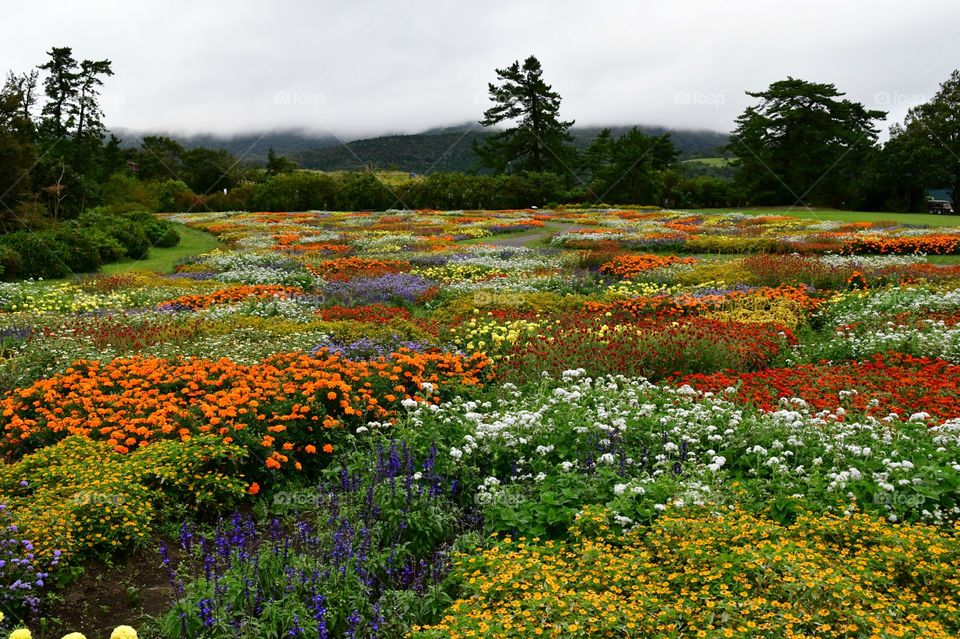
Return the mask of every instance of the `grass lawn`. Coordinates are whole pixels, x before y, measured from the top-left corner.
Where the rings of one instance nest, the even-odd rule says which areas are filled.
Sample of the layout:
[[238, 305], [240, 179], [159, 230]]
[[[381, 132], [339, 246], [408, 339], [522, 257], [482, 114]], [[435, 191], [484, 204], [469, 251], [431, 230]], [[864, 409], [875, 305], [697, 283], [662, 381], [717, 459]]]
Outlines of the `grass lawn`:
[[[411, 178], [409, 171], [389, 170], [375, 170], [374, 172], [377, 178], [388, 187], [397, 186], [418, 178]], [[347, 177], [352, 174], [356, 173], [356, 171], [324, 171], [308, 169], [303, 169], [300, 171], [323, 174], [333, 176]]]
[[112, 274], [136, 271], [157, 271], [163, 273], [172, 272], [175, 262], [184, 257], [205, 253], [223, 246], [213, 235], [175, 223], [175, 227], [181, 238], [180, 242], [177, 246], [169, 248], [151, 248], [147, 259], [141, 260], [130, 260], [107, 264], [101, 268], [101, 273]]
[[754, 208], [710, 209], [697, 209], [690, 212], [722, 213], [735, 211], [753, 215], [787, 215], [802, 218], [851, 222], [872, 221], [893, 221], [904, 224], [911, 224], [924, 225], [935, 227], [960, 227], [960, 215], [947, 215], [908, 213], [874, 212], [843, 211], [833, 209], [800, 207], [758, 207]]

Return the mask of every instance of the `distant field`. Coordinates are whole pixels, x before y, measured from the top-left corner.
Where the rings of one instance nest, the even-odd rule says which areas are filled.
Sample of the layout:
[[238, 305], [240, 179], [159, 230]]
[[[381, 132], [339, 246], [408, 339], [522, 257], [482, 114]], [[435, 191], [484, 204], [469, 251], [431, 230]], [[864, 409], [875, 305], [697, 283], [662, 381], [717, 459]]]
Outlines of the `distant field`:
[[734, 158], [718, 157], [710, 157], [708, 158], [694, 158], [681, 161], [681, 164], [701, 164], [714, 167], [725, 167], [730, 165], [734, 162]]
[[184, 225], [174, 224], [175, 228], [180, 235], [181, 241], [177, 246], [169, 248], [151, 248], [148, 259], [142, 260], [131, 260], [103, 265], [101, 272], [107, 274], [112, 274], [136, 271], [157, 271], [163, 273], [172, 272], [175, 264], [180, 258], [204, 253], [223, 246], [212, 234], [190, 228]]
[[788, 215], [801, 218], [827, 220], [834, 220], [848, 222], [860, 222], [893, 221], [903, 224], [913, 224], [940, 227], [960, 227], [960, 215], [947, 215], [904, 213], [843, 211], [832, 209], [780, 207], [758, 207], [756, 208], [707, 209], [697, 209], [706, 212], [718, 213], [723, 212], [740, 212], [753, 215]]
[[[389, 186], [394, 186], [408, 182], [412, 179], [417, 179], [409, 177], [411, 172], [395, 170], [376, 170], [374, 172], [377, 178], [383, 183]], [[320, 173], [330, 175], [342, 175], [356, 173], [356, 171], [330, 171], [308, 170], [313, 173]]]

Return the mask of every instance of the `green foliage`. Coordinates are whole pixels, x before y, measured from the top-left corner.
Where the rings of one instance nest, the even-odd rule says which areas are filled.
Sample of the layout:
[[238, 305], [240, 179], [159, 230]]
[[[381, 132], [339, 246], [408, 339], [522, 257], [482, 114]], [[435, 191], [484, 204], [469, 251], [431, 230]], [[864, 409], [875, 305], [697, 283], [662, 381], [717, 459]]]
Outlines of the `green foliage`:
[[30, 100], [29, 93], [33, 88], [30, 82], [36, 83], [36, 74], [24, 77], [11, 74], [0, 92], [0, 228], [7, 230], [19, 227], [21, 221], [15, 212], [23, 197], [29, 193], [31, 187], [30, 172], [36, 157], [36, 150], [31, 141], [32, 130], [33, 126], [29, 116]]
[[13, 279], [18, 277], [22, 271], [22, 263], [20, 255], [14, 247], [6, 244], [0, 244], [0, 275], [7, 279]]
[[542, 68], [536, 56], [529, 56], [521, 66], [518, 60], [507, 68], [495, 70], [501, 85], [488, 84], [490, 98], [494, 105], [485, 111], [481, 124], [486, 127], [514, 121], [515, 126], [485, 139], [482, 145], [475, 145], [474, 149], [483, 164], [498, 173], [525, 171], [539, 172], [547, 171], [567, 176], [575, 158], [575, 151], [569, 143], [573, 140], [568, 131], [574, 122], [559, 120], [560, 95], [542, 80]]
[[19, 276], [47, 279], [55, 279], [63, 277], [71, 272], [65, 261], [64, 248], [55, 239], [55, 235], [48, 231], [32, 232], [18, 231], [0, 236], [0, 244], [15, 250], [20, 256], [20, 271]]
[[[277, 485], [272, 503], [260, 503], [267, 516], [258, 524], [239, 515], [219, 523], [214, 531], [200, 533], [185, 526], [180, 535], [183, 559], [176, 574], [183, 587], [172, 609], [158, 621], [159, 636], [178, 639], [183, 631], [208, 637], [283, 637], [296, 625], [308, 636], [400, 637], [408, 631], [411, 624], [435, 620], [451, 599], [429, 574], [443, 571], [446, 552], [462, 526], [462, 510], [449, 499], [450, 487], [432, 472], [432, 466], [412, 457], [404, 446], [376, 438], [361, 443], [355, 454], [345, 456], [343, 467], [332, 470], [321, 485]], [[280, 519], [269, 522], [274, 515], [287, 515], [286, 521], [295, 532], [288, 538], [280, 534]], [[230, 538], [230, 545], [212, 552], [216, 540]], [[379, 446], [377, 469], [370, 468], [371, 455], [377, 460]], [[197, 565], [207, 565], [206, 571], [195, 571]]]
[[138, 179], [128, 172], [124, 171], [110, 175], [100, 189], [100, 194], [102, 205], [107, 206], [121, 207], [133, 205], [136, 209], [151, 211], [158, 210], [158, 193], [146, 183]]
[[832, 84], [814, 83], [792, 78], [772, 83], [766, 91], [746, 93], [761, 103], [747, 108], [737, 119], [737, 124], [728, 149], [738, 158], [740, 169], [738, 176], [758, 203], [812, 203], [836, 206], [849, 205], [857, 198], [857, 178], [865, 158], [878, 138], [874, 121], [885, 117], [885, 112], [866, 109], [862, 104], [841, 98], [845, 95]]
[[412, 208], [449, 209], [513, 209], [544, 205], [550, 202], [567, 202], [576, 200], [579, 195], [568, 190], [564, 178], [555, 174], [523, 172], [511, 175], [488, 176], [453, 173], [439, 173], [398, 186], [395, 190], [403, 205]]
[[266, 171], [268, 175], [275, 175], [283, 173], [290, 173], [296, 170], [298, 167], [297, 163], [286, 157], [279, 156], [272, 147], [268, 151], [268, 157], [266, 167]]
[[659, 204], [665, 195], [664, 171], [675, 163], [678, 155], [668, 133], [656, 137], [647, 135], [635, 127], [618, 139], [612, 139], [609, 129], [605, 129], [586, 151], [584, 163], [591, 176], [590, 189], [597, 199], [607, 202], [628, 203]]
[[928, 185], [946, 186], [950, 189], [954, 210], [960, 210], [960, 119], [956, 116], [960, 108], [960, 69], [957, 69], [941, 86], [931, 101], [911, 109], [906, 119], [906, 133], [923, 142], [923, 146], [928, 163], [920, 165], [929, 171]]
[[226, 151], [199, 147], [190, 150], [183, 154], [182, 162], [183, 180], [195, 193], [209, 193], [214, 191], [233, 188], [240, 180], [236, 168], [237, 162], [236, 158]]
[[307, 172], [283, 172], [272, 176], [256, 187], [253, 198], [253, 208], [262, 211], [288, 211], [327, 210], [336, 207], [339, 186], [334, 178], [323, 174]]
[[397, 198], [390, 189], [378, 180], [373, 173], [356, 173], [350, 175], [344, 180], [337, 195], [338, 208], [346, 210], [383, 210], [391, 208], [398, 204]]
[[[142, 180], [168, 180], [175, 179], [182, 174], [183, 157], [185, 150], [181, 144], [172, 139], [161, 136], [145, 136], [142, 141], [140, 149], [133, 155], [138, 167], [138, 174]], [[164, 210], [172, 210], [165, 207], [160, 207]]]
[[155, 186], [157, 201], [157, 210], [163, 212], [186, 211], [192, 209], [196, 202], [196, 196], [183, 181], [176, 179], [168, 179]]
[[183, 508], [192, 510], [232, 502], [244, 494], [244, 479], [228, 472], [247, 452], [239, 447], [225, 444], [216, 437], [198, 437], [186, 442], [160, 441], [127, 454], [116, 453], [109, 444], [78, 436], [72, 436], [0, 468], [0, 495], [23, 527], [45, 550], [60, 549], [66, 561], [78, 561], [145, 544], [155, 526], [166, 518], [182, 516]]

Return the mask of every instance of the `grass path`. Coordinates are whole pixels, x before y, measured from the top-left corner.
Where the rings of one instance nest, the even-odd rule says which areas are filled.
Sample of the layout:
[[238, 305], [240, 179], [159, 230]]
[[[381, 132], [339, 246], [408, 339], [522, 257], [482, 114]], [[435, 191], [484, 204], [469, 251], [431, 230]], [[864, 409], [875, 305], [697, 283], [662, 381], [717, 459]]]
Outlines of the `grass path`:
[[508, 233], [462, 241], [461, 244], [485, 244], [499, 246], [526, 247], [541, 247], [546, 246], [546, 242], [552, 234], [580, 230], [587, 230], [595, 227], [558, 222], [547, 222], [543, 227], [521, 232]]
[[934, 227], [960, 227], [960, 215], [946, 215], [911, 213], [871, 212], [847, 211], [842, 210], [799, 207], [757, 207], [755, 208], [711, 209], [702, 209], [690, 210], [691, 214], [699, 212], [708, 213], [740, 212], [752, 215], [784, 215], [801, 218], [821, 220], [833, 220], [847, 222], [864, 222], [891, 221], [906, 224], [928, 225]]
[[129, 260], [102, 265], [101, 272], [105, 274], [112, 274], [141, 271], [155, 271], [163, 273], [171, 273], [175, 264], [179, 259], [208, 252], [223, 246], [216, 237], [203, 231], [196, 230], [180, 224], [173, 224], [182, 239], [177, 246], [169, 248], [151, 248], [147, 259], [141, 260]]

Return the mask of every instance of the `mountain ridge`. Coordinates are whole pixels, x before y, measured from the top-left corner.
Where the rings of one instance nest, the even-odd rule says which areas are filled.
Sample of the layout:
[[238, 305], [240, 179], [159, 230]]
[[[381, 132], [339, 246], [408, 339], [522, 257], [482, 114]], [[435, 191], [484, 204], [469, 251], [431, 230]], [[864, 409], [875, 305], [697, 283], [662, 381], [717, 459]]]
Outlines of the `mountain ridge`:
[[[147, 135], [164, 135], [177, 141], [187, 148], [203, 147], [226, 150], [239, 158], [242, 164], [250, 166], [264, 165], [269, 148], [273, 148], [278, 155], [294, 159], [302, 168], [330, 171], [363, 169], [368, 163], [379, 169], [393, 169], [422, 174], [430, 172], [449, 171], [471, 172], [479, 169], [471, 146], [494, 132], [475, 124], [464, 124], [431, 128], [419, 133], [383, 135], [344, 141], [340, 138], [299, 129], [238, 134], [231, 136], [208, 134], [184, 134], [116, 129], [112, 132], [122, 139], [124, 148], [134, 148]], [[605, 128], [610, 128], [614, 136], [621, 135], [635, 126], [649, 135], [670, 134], [683, 159], [718, 155], [718, 148], [728, 142], [728, 133], [701, 129], [673, 129], [658, 125], [627, 125], [595, 126], [574, 126], [570, 131], [575, 146], [582, 150]]]

